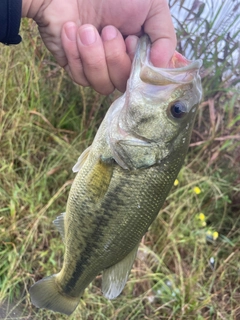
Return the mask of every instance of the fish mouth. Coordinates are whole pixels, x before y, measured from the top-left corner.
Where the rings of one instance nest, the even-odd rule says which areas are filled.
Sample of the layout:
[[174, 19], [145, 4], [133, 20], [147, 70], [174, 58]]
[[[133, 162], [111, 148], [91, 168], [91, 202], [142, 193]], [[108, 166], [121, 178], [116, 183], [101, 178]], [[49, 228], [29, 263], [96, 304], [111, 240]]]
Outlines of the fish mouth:
[[139, 65], [140, 69], [140, 78], [143, 82], [148, 83], [154, 85], [182, 84], [186, 84], [191, 83], [194, 79], [199, 70], [202, 65], [202, 60], [200, 59], [194, 61], [186, 59], [186, 58], [176, 51], [175, 52], [169, 64], [169, 68], [159, 68], [154, 66], [150, 61], [150, 55], [151, 43], [149, 38], [146, 34], [139, 42], [136, 55], [136, 61], [135, 63]]

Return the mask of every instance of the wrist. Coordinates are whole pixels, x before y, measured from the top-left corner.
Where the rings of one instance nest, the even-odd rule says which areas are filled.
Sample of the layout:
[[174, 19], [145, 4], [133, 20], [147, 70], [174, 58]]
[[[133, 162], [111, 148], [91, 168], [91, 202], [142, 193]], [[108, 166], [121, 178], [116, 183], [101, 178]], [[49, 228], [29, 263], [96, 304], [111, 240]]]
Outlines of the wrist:
[[34, 18], [38, 13], [43, 4], [44, 0], [22, 0], [22, 18], [24, 18], [25, 17], [34, 19]]

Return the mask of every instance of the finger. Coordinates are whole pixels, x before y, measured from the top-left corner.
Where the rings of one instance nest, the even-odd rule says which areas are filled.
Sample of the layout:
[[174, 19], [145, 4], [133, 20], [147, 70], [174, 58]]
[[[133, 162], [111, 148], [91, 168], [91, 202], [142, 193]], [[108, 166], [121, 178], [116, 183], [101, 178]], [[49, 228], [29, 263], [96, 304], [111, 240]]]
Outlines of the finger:
[[76, 24], [72, 22], [67, 22], [63, 27], [61, 36], [63, 48], [65, 52], [66, 56], [66, 64], [63, 66], [65, 69], [69, 74], [74, 81], [80, 85], [85, 86], [89, 86], [89, 83], [86, 78], [84, 74], [82, 62], [78, 51], [77, 42], [77, 28]]
[[144, 25], [144, 30], [149, 36], [152, 42], [152, 46], [150, 55], [150, 59], [153, 64], [158, 67], [167, 67], [174, 53], [176, 46], [176, 36], [168, 4], [166, 0], [155, 0], [149, 12], [148, 16]]
[[137, 46], [137, 45], [139, 38], [136, 36], [131, 36], [133, 35], [129, 36], [125, 39], [126, 49], [127, 47], [127, 52], [129, 56], [131, 61], [133, 61], [133, 60]]
[[84, 74], [88, 81], [95, 90], [100, 93], [105, 95], [109, 94], [114, 90], [114, 86], [111, 81], [109, 76], [108, 71], [103, 44], [100, 36], [94, 25], [86, 24], [81, 26], [78, 30], [77, 36], [77, 40], [78, 48], [83, 66]]
[[120, 32], [113, 26], [106, 26], [102, 31], [101, 37], [102, 37], [105, 53], [108, 70], [109, 76], [113, 84], [119, 91], [124, 92], [126, 88], [126, 84], [129, 77], [130, 72], [131, 68], [131, 61], [126, 51], [126, 46], [123, 38]]

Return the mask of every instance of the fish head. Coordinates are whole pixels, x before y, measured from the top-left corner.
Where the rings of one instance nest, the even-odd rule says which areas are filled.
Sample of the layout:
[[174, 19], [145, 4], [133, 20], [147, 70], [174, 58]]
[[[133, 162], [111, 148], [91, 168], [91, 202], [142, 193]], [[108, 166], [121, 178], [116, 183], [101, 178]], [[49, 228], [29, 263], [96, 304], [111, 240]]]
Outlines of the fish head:
[[177, 52], [173, 55], [168, 68], [157, 68], [152, 65], [149, 58], [150, 50], [150, 41], [146, 36], [139, 44], [133, 65], [132, 73], [128, 83], [125, 106], [121, 123], [125, 123], [125, 127], [128, 132], [147, 141], [166, 143], [174, 142], [175, 138], [181, 136], [181, 140], [185, 141], [190, 139], [192, 128], [197, 110], [197, 108], [202, 96], [202, 90], [199, 72], [202, 62], [201, 60], [192, 61], [187, 59]]
[[192, 61], [187, 59], [177, 52], [173, 55], [168, 68], [160, 68], [153, 66], [150, 60], [150, 52], [151, 44], [149, 39], [146, 35], [140, 38], [139, 43], [132, 66], [131, 74], [127, 84], [127, 88], [125, 94], [111, 106], [108, 116], [108, 122], [109, 144], [114, 158], [117, 163], [125, 169], [147, 167], [160, 162], [168, 155], [173, 155], [174, 151], [181, 155], [183, 160], [187, 151], [196, 114], [202, 95], [201, 81], [199, 72], [202, 62], [201, 60]]

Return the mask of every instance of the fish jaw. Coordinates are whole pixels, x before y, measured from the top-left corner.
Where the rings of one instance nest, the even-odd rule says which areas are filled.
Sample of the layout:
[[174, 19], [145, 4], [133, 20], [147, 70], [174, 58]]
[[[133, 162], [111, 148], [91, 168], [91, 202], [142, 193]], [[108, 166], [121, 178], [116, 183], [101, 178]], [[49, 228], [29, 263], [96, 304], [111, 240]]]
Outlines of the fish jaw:
[[143, 109], [148, 107], [145, 103], [149, 97], [152, 99], [159, 105], [164, 102], [169, 102], [172, 92], [178, 90], [179, 87], [184, 91], [189, 91], [188, 113], [190, 111], [191, 107], [199, 103], [202, 97], [202, 92], [201, 79], [199, 73], [199, 71], [202, 65], [202, 60], [200, 59], [194, 61], [186, 59], [185, 57], [176, 51], [170, 61], [168, 68], [160, 68], [153, 66], [150, 60], [150, 54], [151, 44], [148, 36], [145, 36], [140, 39], [136, 54], [134, 59], [132, 73], [129, 79], [126, 94], [126, 104], [131, 107], [134, 103], [135, 93], [141, 93], [141, 98], [146, 95], [146, 100], [141, 104], [140, 104]]

